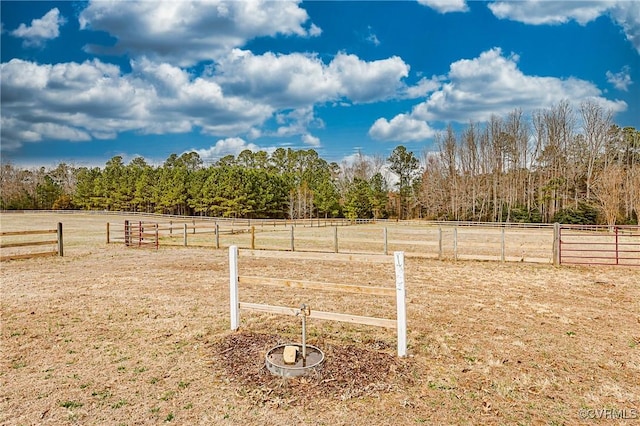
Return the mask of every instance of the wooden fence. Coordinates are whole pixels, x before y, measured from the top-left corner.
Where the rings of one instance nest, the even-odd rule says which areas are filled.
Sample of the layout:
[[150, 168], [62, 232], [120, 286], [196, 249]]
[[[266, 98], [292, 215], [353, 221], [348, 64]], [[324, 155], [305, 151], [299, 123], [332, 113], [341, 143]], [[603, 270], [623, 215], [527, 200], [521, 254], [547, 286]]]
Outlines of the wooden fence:
[[[124, 220], [125, 224], [106, 222], [106, 243], [123, 243], [127, 246], [136, 244], [130, 244], [131, 236], [135, 237], [129, 228], [137, 223], [148, 228], [157, 226], [157, 243], [161, 240], [167, 245], [200, 246], [214, 246], [219, 249], [221, 245], [220, 237], [226, 235], [231, 236], [239, 234], [251, 234], [251, 241], [255, 243], [255, 233], [285, 231], [291, 235], [291, 243], [290, 247], [294, 248], [293, 237], [296, 228], [312, 229], [330, 227], [335, 230], [339, 226], [347, 226], [353, 222], [342, 219], [325, 219], [269, 220], [247, 219], [224, 220], [219, 223], [208, 220], [199, 220], [193, 219], [188, 221], [171, 221], [163, 223], [143, 221]], [[226, 246], [234, 244], [235, 240], [229, 239]]]
[[[170, 221], [166, 223], [144, 222], [150, 227], [155, 225], [157, 235], [148, 235], [142, 241], [159, 245], [178, 245], [200, 247], [226, 248], [235, 245], [243, 249], [317, 252], [327, 253], [380, 254], [386, 255], [401, 250], [406, 256], [438, 259], [544, 263], [557, 265], [564, 264], [593, 264], [635, 266], [640, 264], [640, 229], [636, 226], [617, 226], [610, 229], [606, 226], [566, 225], [559, 224], [526, 226], [522, 224], [448, 223], [414, 222], [412, 227], [403, 222], [399, 224], [389, 221], [373, 223], [355, 224], [351, 226], [331, 226], [310, 221], [299, 221], [295, 226], [292, 221], [256, 220], [211, 222], [193, 219], [186, 221]], [[128, 242], [126, 228], [121, 224], [107, 224], [107, 242]]]
[[[314, 251], [328, 253], [366, 253], [389, 254], [395, 251], [403, 251], [407, 256], [459, 260], [486, 260], [549, 263], [557, 261], [557, 229], [551, 226], [529, 228], [519, 225], [487, 226], [483, 224], [461, 224], [453, 223], [448, 225], [424, 223], [410, 227], [404, 224], [398, 225], [392, 222], [362, 224], [351, 226], [307, 226], [311, 223], [293, 225], [291, 221], [264, 221], [252, 221], [250, 226], [219, 222], [193, 220], [181, 222], [158, 223], [158, 237], [160, 245], [176, 245], [220, 248], [235, 245], [241, 248], [266, 250], [299, 251]], [[122, 225], [107, 223], [107, 242], [124, 242], [125, 238]]]
[[[265, 277], [239, 275], [238, 256], [238, 246], [230, 246], [229, 251], [230, 302], [231, 330], [237, 330], [240, 325], [240, 309], [244, 310], [296, 316], [299, 312], [296, 308], [243, 302], [239, 298], [239, 284], [258, 284], [279, 286], [289, 288], [352, 293], [360, 295], [377, 296], [396, 296], [396, 319], [389, 319], [311, 310], [307, 317], [328, 320], [384, 327], [397, 329], [397, 352], [399, 357], [406, 357], [407, 350], [406, 307], [404, 265], [404, 252], [395, 252], [393, 257], [395, 266], [395, 288], [366, 286], [349, 284], [294, 280]], [[390, 256], [378, 256], [379, 260], [389, 261]], [[260, 255], [259, 252], [253, 251], [252, 255]]]
[[403, 251], [409, 257], [458, 260], [488, 260], [513, 262], [553, 263], [555, 248], [557, 243], [556, 232], [553, 227], [537, 228], [532, 229], [506, 226], [485, 227], [481, 225], [468, 226], [448, 225], [397, 226], [389, 222], [388, 224], [365, 224], [344, 228], [332, 227], [317, 229], [300, 229], [296, 228], [269, 230], [252, 227], [230, 239], [226, 237], [226, 242], [244, 248], [264, 250], [313, 251], [328, 253], [336, 253], [389, 254], [396, 251]]
[[[0, 243], [0, 248], [3, 252], [14, 251], [14, 253], [0, 255], [0, 261], [58, 255], [62, 257], [64, 255], [63, 242], [63, 227], [62, 223], [58, 223], [56, 229], [41, 230], [11, 231], [1, 232], [2, 241]], [[48, 251], [31, 251], [31, 247], [42, 247], [49, 246]], [[52, 234], [56, 234], [56, 239], [44, 239], [35, 236], [45, 236], [45, 238]], [[8, 238], [11, 242], [5, 242]]]
[[130, 221], [126, 220], [124, 226], [124, 242], [127, 247], [135, 247], [142, 248], [142, 247], [159, 249], [159, 232], [157, 223], [138, 221]]

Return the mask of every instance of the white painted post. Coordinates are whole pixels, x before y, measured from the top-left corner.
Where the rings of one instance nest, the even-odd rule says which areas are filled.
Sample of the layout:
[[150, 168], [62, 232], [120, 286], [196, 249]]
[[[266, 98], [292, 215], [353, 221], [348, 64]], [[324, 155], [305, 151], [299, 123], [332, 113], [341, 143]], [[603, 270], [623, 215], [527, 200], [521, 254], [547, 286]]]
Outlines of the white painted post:
[[404, 272], [404, 252], [394, 252], [394, 257], [396, 280], [397, 308], [397, 327], [398, 341], [397, 345], [399, 357], [405, 357], [407, 354], [407, 342], [406, 309], [405, 275]]
[[505, 244], [505, 226], [503, 225], [501, 229], [501, 261], [504, 262], [505, 262], [505, 253], [506, 249]]
[[234, 245], [229, 247], [229, 267], [230, 289], [230, 328], [235, 331], [239, 328], [240, 320], [239, 302], [238, 281], [238, 247]]

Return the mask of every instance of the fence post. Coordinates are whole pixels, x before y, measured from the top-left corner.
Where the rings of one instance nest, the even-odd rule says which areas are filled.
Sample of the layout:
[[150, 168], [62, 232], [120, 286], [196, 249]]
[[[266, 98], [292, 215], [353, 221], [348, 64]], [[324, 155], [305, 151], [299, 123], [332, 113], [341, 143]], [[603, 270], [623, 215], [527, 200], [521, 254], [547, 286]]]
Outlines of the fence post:
[[106, 224], [106, 243], [109, 244], [110, 244], [110, 225], [108, 221]]
[[501, 261], [504, 262], [505, 262], [505, 227], [503, 224], [501, 231]]
[[187, 244], [187, 239], [188, 227], [186, 223], [184, 223], [183, 228], [183, 244], [186, 248]]
[[197, 233], [196, 232], [196, 224], [195, 219], [192, 220], [193, 228], [193, 234]]
[[557, 266], [560, 264], [561, 260], [560, 249], [561, 251], [560, 245], [561, 241], [560, 240], [560, 223], [556, 222], [553, 227], [554, 232], [553, 239], [552, 255], [553, 257], [553, 265]]
[[338, 253], [338, 231], [337, 227], [338, 226], [334, 227], [334, 252], [337, 253]]
[[387, 227], [384, 227], [383, 230], [384, 249], [384, 255], [388, 255], [388, 234]]
[[290, 247], [291, 251], [295, 251], [294, 240], [294, 227], [292, 224], [291, 228], [290, 241]]
[[439, 227], [438, 229], [439, 243], [439, 251], [438, 256], [439, 260], [442, 260], [443, 256], [443, 236], [442, 227]]
[[405, 357], [407, 354], [407, 339], [406, 316], [406, 298], [405, 285], [404, 262], [404, 252], [394, 252], [394, 257], [396, 280], [397, 310], [397, 331], [398, 337], [397, 348], [399, 357]]
[[454, 240], [454, 260], [457, 261], [458, 259], [458, 249], [457, 245], [458, 241], [457, 234], [457, 230], [458, 230], [457, 226], [458, 225], [454, 226], [453, 234]]
[[124, 223], [124, 238], [125, 246], [129, 246], [130, 244], [130, 225], [128, 220], [125, 220]]
[[220, 247], [219, 234], [219, 226], [216, 222], [215, 224], [215, 241], [216, 249], [219, 249]]
[[171, 219], [169, 222], [170, 225], [169, 230], [169, 234], [172, 235], [173, 227], [173, 223]]
[[229, 247], [229, 263], [230, 293], [230, 328], [234, 331], [238, 329], [240, 321], [239, 302], [238, 279], [238, 247], [234, 245]]
[[251, 249], [254, 250], [255, 248], [255, 226], [251, 226]]
[[616, 265], [619, 265], [619, 232], [618, 234], [619, 229], [618, 226], [615, 226], [615, 251], [616, 261]]
[[155, 223], [155, 242], [156, 250], [160, 249], [159, 248], [159, 227], [158, 223]]
[[61, 257], [65, 256], [64, 255], [63, 242], [63, 225], [60, 221], [57, 225], [57, 233], [58, 255]]

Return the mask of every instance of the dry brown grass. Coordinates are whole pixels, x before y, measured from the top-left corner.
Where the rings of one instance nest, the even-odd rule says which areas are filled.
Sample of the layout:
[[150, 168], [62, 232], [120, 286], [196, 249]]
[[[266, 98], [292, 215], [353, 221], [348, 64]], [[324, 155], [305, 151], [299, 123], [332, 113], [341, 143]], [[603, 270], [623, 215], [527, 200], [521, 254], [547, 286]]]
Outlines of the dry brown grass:
[[[267, 375], [263, 366], [264, 352], [280, 341], [299, 340], [300, 324], [296, 318], [242, 312], [241, 333], [229, 332], [227, 250], [174, 247], [151, 251], [104, 244], [104, 216], [62, 216], [65, 227], [65, 256], [1, 263], [2, 364], [0, 370], [0, 424], [113, 424], [343, 424], [347, 425], [430, 424], [594, 424], [579, 417], [580, 408], [640, 410], [640, 271], [636, 268], [594, 267], [557, 267], [541, 264], [406, 259], [409, 358], [396, 359], [394, 330], [309, 320], [309, 342], [327, 350], [327, 363], [318, 376], [287, 381]], [[393, 286], [393, 265], [287, 260], [285, 252], [281, 259], [240, 258], [241, 274]], [[257, 286], [241, 289], [241, 300], [295, 306], [306, 301], [313, 309], [393, 317], [393, 300], [326, 293], [305, 294]], [[53, 215], [2, 215], [2, 230], [37, 229], [61, 220]]]

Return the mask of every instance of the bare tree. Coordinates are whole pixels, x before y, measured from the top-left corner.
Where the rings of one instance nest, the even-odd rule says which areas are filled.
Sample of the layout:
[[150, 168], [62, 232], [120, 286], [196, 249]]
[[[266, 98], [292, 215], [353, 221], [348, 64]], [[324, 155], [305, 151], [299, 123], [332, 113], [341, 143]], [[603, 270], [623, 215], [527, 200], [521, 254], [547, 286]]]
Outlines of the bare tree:
[[620, 213], [624, 190], [625, 173], [623, 167], [616, 163], [612, 163], [597, 174], [593, 186], [593, 191], [600, 203], [601, 209], [607, 223], [610, 227], [614, 226]]
[[439, 220], [448, 218], [445, 216], [449, 210], [449, 193], [447, 187], [447, 178], [441, 162], [436, 153], [430, 153], [424, 152], [423, 159], [424, 169], [421, 180], [421, 184], [418, 195], [423, 209], [424, 215], [427, 219], [434, 219]]
[[459, 209], [458, 179], [457, 164], [457, 143], [455, 134], [451, 125], [448, 125], [445, 135], [437, 135], [436, 140], [440, 154], [440, 159], [445, 176], [445, 181], [448, 194], [449, 205], [448, 208], [450, 217], [455, 220], [460, 220]]
[[568, 163], [567, 153], [570, 149], [570, 145], [574, 140], [573, 135], [575, 119], [572, 109], [567, 101], [562, 101], [555, 107], [534, 113], [533, 121], [536, 135], [537, 171], [539, 180], [538, 189], [541, 212], [545, 221], [550, 221], [554, 216], [556, 212], [564, 207], [570, 197], [570, 183], [575, 181], [574, 177], [575, 169], [574, 165]]
[[460, 175], [461, 189], [464, 194], [465, 201], [464, 202], [466, 209], [469, 212], [471, 220], [481, 220], [478, 209], [478, 200], [480, 193], [481, 179], [483, 178], [480, 173], [479, 135], [477, 126], [474, 122], [470, 122], [469, 125], [462, 135], [461, 145], [459, 150], [460, 162]]
[[580, 113], [581, 111], [583, 135], [585, 144], [580, 157], [584, 160], [585, 166], [586, 200], [589, 201], [591, 197], [591, 190], [593, 178], [598, 160], [601, 156], [606, 142], [612, 119], [612, 111], [606, 110], [600, 105], [593, 101], [586, 101], [581, 104]]

